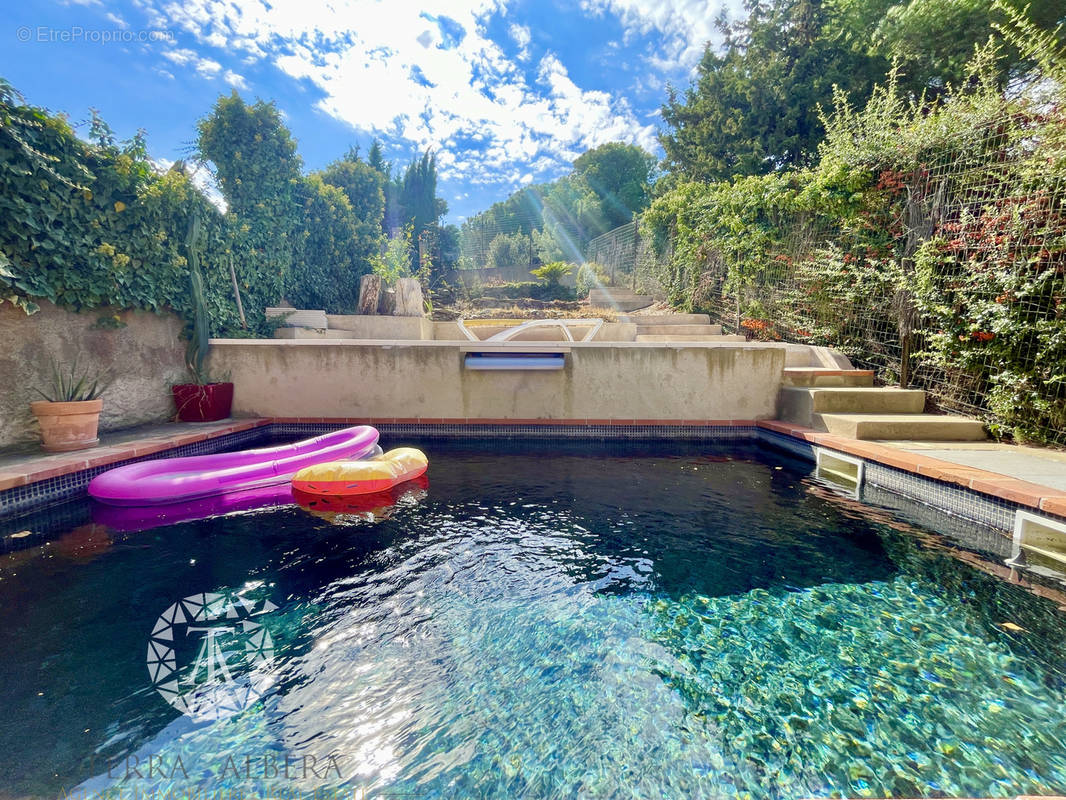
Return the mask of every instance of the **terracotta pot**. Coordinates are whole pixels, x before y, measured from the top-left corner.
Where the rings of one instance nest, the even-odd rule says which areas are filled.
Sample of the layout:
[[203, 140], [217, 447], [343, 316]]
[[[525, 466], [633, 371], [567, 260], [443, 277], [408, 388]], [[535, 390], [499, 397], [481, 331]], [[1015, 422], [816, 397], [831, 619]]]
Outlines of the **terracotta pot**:
[[65, 402], [38, 401], [31, 403], [31, 409], [40, 424], [44, 450], [51, 452], [64, 452], [89, 448], [98, 444], [98, 426], [102, 405], [101, 398], [87, 401]]
[[179, 420], [186, 422], [202, 422], [222, 420], [230, 416], [233, 398], [234, 383], [195, 384], [180, 384], [172, 386], [172, 392]]

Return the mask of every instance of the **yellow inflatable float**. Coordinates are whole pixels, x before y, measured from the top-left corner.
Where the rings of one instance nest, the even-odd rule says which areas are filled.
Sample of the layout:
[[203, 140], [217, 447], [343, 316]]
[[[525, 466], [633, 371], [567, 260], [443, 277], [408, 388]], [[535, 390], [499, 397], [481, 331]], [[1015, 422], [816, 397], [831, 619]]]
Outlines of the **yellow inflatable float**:
[[393, 487], [421, 476], [428, 468], [428, 459], [418, 448], [395, 448], [372, 459], [328, 462], [307, 467], [296, 473], [292, 480], [293, 489], [304, 494], [339, 497], [383, 492]]

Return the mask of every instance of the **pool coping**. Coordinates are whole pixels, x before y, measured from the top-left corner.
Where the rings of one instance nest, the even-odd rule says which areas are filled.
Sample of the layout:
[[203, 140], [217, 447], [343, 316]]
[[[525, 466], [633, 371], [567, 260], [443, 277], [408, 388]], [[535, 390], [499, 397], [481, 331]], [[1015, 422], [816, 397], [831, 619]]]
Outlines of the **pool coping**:
[[756, 423], [758, 427], [808, 443], [858, 457], [929, 479], [961, 487], [1009, 503], [1028, 507], [1061, 517], [1066, 517], [1066, 492], [999, 473], [958, 464], [872, 441], [857, 440], [777, 420], [761, 420]]
[[[9, 463], [0, 465], [0, 493], [68, 476], [99, 472], [111, 465], [165, 453], [176, 455], [217, 439], [270, 426], [336, 426], [362, 424], [416, 428], [395, 433], [437, 434], [477, 433], [479, 428], [502, 428], [520, 436], [602, 437], [637, 438], [674, 434], [668, 438], [716, 438], [733, 433], [742, 438], [755, 438], [763, 431], [801, 444], [827, 448], [943, 485], [961, 488], [1012, 507], [1025, 507], [1066, 519], [1066, 492], [984, 469], [961, 465], [876, 442], [856, 440], [777, 420], [596, 419], [406, 418], [261, 417], [182, 426], [171, 434], [156, 428], [143, 437], [103, 444], [96, 448], [64, 454], [27, 453], [23, 461], [16, 454], [3, 460]], [[17, 514], [26, 508], [8, 508], [1, 512]]]

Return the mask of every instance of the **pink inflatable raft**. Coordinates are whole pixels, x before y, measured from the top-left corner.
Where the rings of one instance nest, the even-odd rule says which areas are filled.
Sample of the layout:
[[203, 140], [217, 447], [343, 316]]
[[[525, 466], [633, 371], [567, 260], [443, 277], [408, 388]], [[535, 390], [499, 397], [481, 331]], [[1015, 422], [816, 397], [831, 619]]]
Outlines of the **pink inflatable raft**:
[[262, 487], [288, 483], [297, 472], [307, 466], [330, 461], [362, 458], [377, 451], [378, 431], [371, 426], [356, 426], [292, 444], [254, 450], [148, 461], [122, 466], [99, 475], [90, 482], [88, 492], [93, 498], [108, 504], [124, 506], [145, 506], [172, 503]]

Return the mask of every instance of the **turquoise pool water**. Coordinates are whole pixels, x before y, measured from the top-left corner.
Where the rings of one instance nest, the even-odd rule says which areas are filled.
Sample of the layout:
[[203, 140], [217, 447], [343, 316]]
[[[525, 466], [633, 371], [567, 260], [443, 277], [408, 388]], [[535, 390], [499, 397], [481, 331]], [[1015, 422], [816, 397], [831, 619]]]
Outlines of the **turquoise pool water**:
[[[1055, 605], [998, 580], [812, 489], [807, 465], [766, 449], [698, 446], [448, 446], [428, 444], [429, 486], [401, 496], [394, 508], [315, 516], [293, 506], [124, 534], [85, 525], [51, 544], [0, 557], [0, 797], [54, 797], [64, 790], [129, 798], [146, 792], [254, 797], [573, 798], [884, 796], [1008, 796], [1066, 789], [1066, 621]], [[256, 689], [244, 709], [223, 718], [194, 719], [175, 710], [151, 685], [145, 652], [159, 617], [178, 600], [206, 592], [248, 601], [238, 618], [270, 633], [269, 653], [229, 660], [233, 686]], [[177, 652], [176, 678], [188, 678], [206, 639], [187, 632]]]

